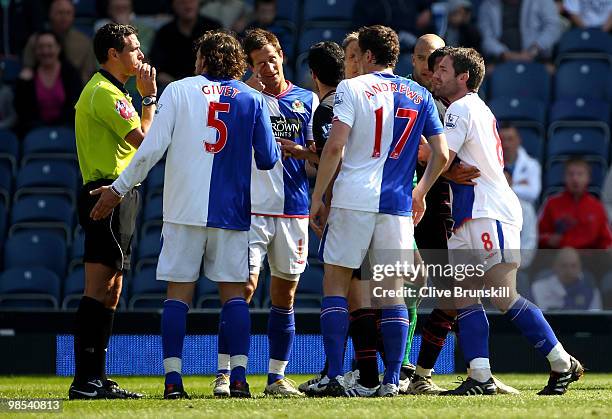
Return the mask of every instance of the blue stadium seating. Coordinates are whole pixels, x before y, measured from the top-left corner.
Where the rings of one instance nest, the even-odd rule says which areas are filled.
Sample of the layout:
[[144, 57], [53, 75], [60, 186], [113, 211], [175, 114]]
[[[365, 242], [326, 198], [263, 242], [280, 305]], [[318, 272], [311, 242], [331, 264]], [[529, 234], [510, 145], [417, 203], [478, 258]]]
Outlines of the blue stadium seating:
[[322, 41], [334, 41], [341, 44], [346, 34], [346, 30], [345, 29], [329, 27], [312, 27], [302, 31], [299, 42], [297, 54], [306, 53], [313, 44]]
[[162, 196], [156, 195], [149, 200], [144, 207], [143, 214], [143, 231], [147, 231], [152, 228], [157, 227], [162, 225], [163, 211], [163, 203]]
[[308, 231], [308, 257], [311, 258], [317, 258], [318, 256], [318, 252], [320, 243], [320, 239], [319, 238], [309, 226]]
[[[217, 284], [206, 277], [202, 276], [198, 280], [196, 288], [196, 297], [195, 295], [196, 302], [195, 307], [203, 309], [217, 309], [221, 308], [221, 302], [219, 297]], [[251, 306], [254, 302], [252, 299]]]
[[136, 271], [138, 272], [145, 267], [156, 266], [161, 249], [162, 242], [159, 234], [152, 233], [144, 236], [139, 240], [137, 254], [137, 258]]
[[66, 256], [67, 258], [66, 242], [58, 235], [48, 231], [43, 231], [29, 230], [19, 232], [7, 239], [4, 250], [4, 265], [6, 269], [20, 267], [30, 268], [35, 267], [42, 267], [50, 269], [60, 277], [64, 276], [66, 269]]
[[537, 63], [508, 62], [496, 66], [489, 80], [489, 90], [490, 98], [508, 97], [531, 98], [540, 100], [545, 103], [549, 103], [550, 93], [550, 85], [551, 79], [544, 64]]
[[5, 56], [0, 59], [0, 67], [2, 70], [2, 80], [7, 83], [14, 83], [17, 79], [22, 67], [19, 59]]
[[4, 243], [5, 233], [6, 235], [7, 217], [7, 210], [6, 205], [2, 202], [0, 200], [0, 251], [2, 251], [2, 247]]
[[2, 203], [6, 206], [8, 206], [10, 202], [10, 197], [12, 193], [12, 188], [13, 178], [11, 169], [7, 166], [3, 165], [0, 165], [0, 198]]
[[322, 292], [323, 272], [323, 268], [320, 266], [308, 266], [307, 268], [301, 276], [296, 293], [294, 306], [297, 308], [320, 308]]
[[[304, 2], [304, 6], [303, 19], [305, 24], [311, 24], [315, 21], [343, 21], [348, 22], [352, 21], [353, 9], [356, 0], [309, 0]], [[280, 2], [281, 3], [291, 3], [290, 1]]]
[[544, 156], [544, 140], [540, 133], [536, 130], [528, 128], [518, 128], [518, 130], [522, 140], [522, 147], [526, 150], [528, 154], [539, 161], [542, 161]]
[[17, 166], [19, 155], [19, 142], [17, 136], [13, 132], [4, 129], [0, 129], [0, 166], [6, 166], [15, 174], [17, 170]]
[[41, 196], [31, 195], [15, 201], [12, 208], [11, 215], [11, 226], [9, 230], [9, 236], [13, 235], [18, 231], [26, 229], [49, 229], [55, 231], [59, 230], [63, 235], [67, 244], [71, 243], [74, 218], [73, 207], [65, 200], [57, 196]]
[[564, 33], [558, 44], [557, 57], [556, 62], [557, 66], [563, 61], [569, 59], [604, 59], [612, 61], [612, 36], [598, 29], [573, 29]]
[[408, 53], [400, 54], [400, 55], [394, 71], [395, 74], [405, 77], [412, 73], [413, 69], [412, 60], [412, 54]]
[[503, 98], [496, 98], [490, 101], [489, 106], [498, 121], [512, 121], [518, 127], [532, 127], [536, 129], [543, 135], [546, 122], [546, 109], [542, 101], [529, 98], [505, 97]]
[[548, 131], [548, 138], [554, 137], [556, 131], [562, 128], [585, 128], [590, 127], [600, 130], [606, 138], [610, 139], [610, 130], [609, 126], [610, 112], [610, 104], [599, 100], [579, 98], [557, 101], [552, 105], [550, 113], [550, 125]]
[[156, 269], [153, 267], [144, 269], [132, 277], [130, 285], [130, 297], [128, 306], [130, 310], [139, 309], [161, 309], [166, 298], [167, 283], [164, 281], [156, 281]]
[[570, 99], [580, 97], [598, 99], [603, 101], [611, 99], [610, 88], [610, 82], [611, 64], [603, 61], [589, 60], [573, 60], [564, 62], [558, 67], [555, 78], [555, 95], [557, 99]]
[[74, 205], [76, 202], [76, 192], [79, 183], [77, 171], [73, 165], [67, 162], [61, 161], [49, 161], [41, 160], [31, 162], [21, 168], [17, 174], [16, 185], [15, 200], [19, 199], [21, 196], [31, 194], [58, 194], [66, 196]]
[[75, 230], [70, 252], [70, 260], [68, 268], [69, 272], [72, 272], [76, 269], [83, 264], [84, 249], [85, 243], [84, 244], [85, 237], [84, 232], [79, 225]]
[[562, 157], [575, 155], [584, 156], [594, 160], [599, 160], [607, 167], [609, 154], [609, 140], [599, 130], [591, 128], [584, 128], [582, 129], [565, 129], [557, 131], [548, 141], [547, 160], [550, 161]]
[[61, 285], [59, 277], [53, 272], [47, 269], [38, 267], [27, 267], [23, 268], [15, 268], [7, 270], [0, 275], [0, 308], [55, 309], [59, 308], [60, 292]]
[[96, 4], [96, 0], [72, 0], [75, 7], [75, 15], [78, 17], [89, 17], [93, 18], [97, 16]]
[[40, 127], [29, 132], [24, 139], [22, 164], [25, 165], [30, 161], [36, 159], [67, 159], [77, 161], [75, 133], [72, 129], [65, 127]]

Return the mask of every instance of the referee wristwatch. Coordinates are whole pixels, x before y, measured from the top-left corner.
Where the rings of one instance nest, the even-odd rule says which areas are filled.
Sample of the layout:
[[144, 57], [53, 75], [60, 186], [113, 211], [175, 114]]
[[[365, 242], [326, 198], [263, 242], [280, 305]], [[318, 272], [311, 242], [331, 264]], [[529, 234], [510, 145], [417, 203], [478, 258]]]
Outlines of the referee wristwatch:
[[157, 99], [156, 96], [150, 95], [152, 96], [145, 96], [142, 100], [142, 105], [145, 106], [149, 106], [153, 105], [157, 103]]

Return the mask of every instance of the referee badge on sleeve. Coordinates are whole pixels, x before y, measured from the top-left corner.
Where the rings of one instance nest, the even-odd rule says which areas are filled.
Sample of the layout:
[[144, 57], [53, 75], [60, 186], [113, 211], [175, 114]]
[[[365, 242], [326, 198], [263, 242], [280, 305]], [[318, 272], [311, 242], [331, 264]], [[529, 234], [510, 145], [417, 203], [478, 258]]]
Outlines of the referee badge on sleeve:
[[127, 100], [123, 99], [118, 99], [115, 105], [115, 109], [116, 111], [123, 119], [128, 120], [132, 118], [135, 114], [135, 110], [133, 107]]

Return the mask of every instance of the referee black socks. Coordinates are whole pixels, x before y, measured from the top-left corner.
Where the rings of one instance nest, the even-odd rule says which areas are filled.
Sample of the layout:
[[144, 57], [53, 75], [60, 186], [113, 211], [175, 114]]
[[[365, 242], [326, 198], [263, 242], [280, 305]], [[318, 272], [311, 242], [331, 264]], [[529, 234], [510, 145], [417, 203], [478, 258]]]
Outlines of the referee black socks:
[[100, 302], [90, 297], [83, 296], [76, 313], [74, 337], [75, 369], [75, 383], [83, 383], [95, 379], [105, 379], [105, 374], [106, 348], [111, 335], [114, 316], [114, 310], [108, 309]]

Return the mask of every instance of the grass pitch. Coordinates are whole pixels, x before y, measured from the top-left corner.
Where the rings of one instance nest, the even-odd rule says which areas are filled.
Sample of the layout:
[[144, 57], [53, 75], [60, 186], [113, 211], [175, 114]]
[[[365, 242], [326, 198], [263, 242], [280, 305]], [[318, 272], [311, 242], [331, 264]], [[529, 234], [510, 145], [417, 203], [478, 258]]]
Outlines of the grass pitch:
[[[57, 416], [82, 417], [131, 417], [141, 419], [150, 418], [205, 417], [292, 418], [383, 418], [392, 417], [413, 418], [417, 417], [454, 418], [563, 418], [612, 418], [612, 374], [589, 373], [578, 382], [573, 384], [567, 394], [561, 397], [544, 397], [534, 394], [543, 387], [547, 379], [547, 375], [499, 374], [498, 378], [520, 390], [521, 395], [454, 397], [419, 396], [401, 396], [396, 398], [346, 399], [289, 399], [265, 398], [262, 394], [266, 378], [262, 376], [250, 376], [249, 380], [254, 399], [249, 400], [227, 399], [219, 400], [211, 397], [211, 377], [185, 377], [185, 386], [193, 400], [166, 401], [161, 398], [163, 377], [116, 377], [121, 385], [131, 390], [145, 393], [148, 398], [140, 400], [90, 401], [67, 401], [67, 392], [71, 378], [48, 376], [26, 377], [0, 377], [0, 398], [63, 398], [63, 411]], [[434, 377], [437, 383], [448, 388], [455, 388], [456, 375], [442, 375]], [[16, 417], [41, 416], [41, 413], [27, 414], [22, 413], [10, 414], [5, 411], [0, 412], [0, 417]], [[290, 376], [299, 383], [310, 377], [302, 376]]]

